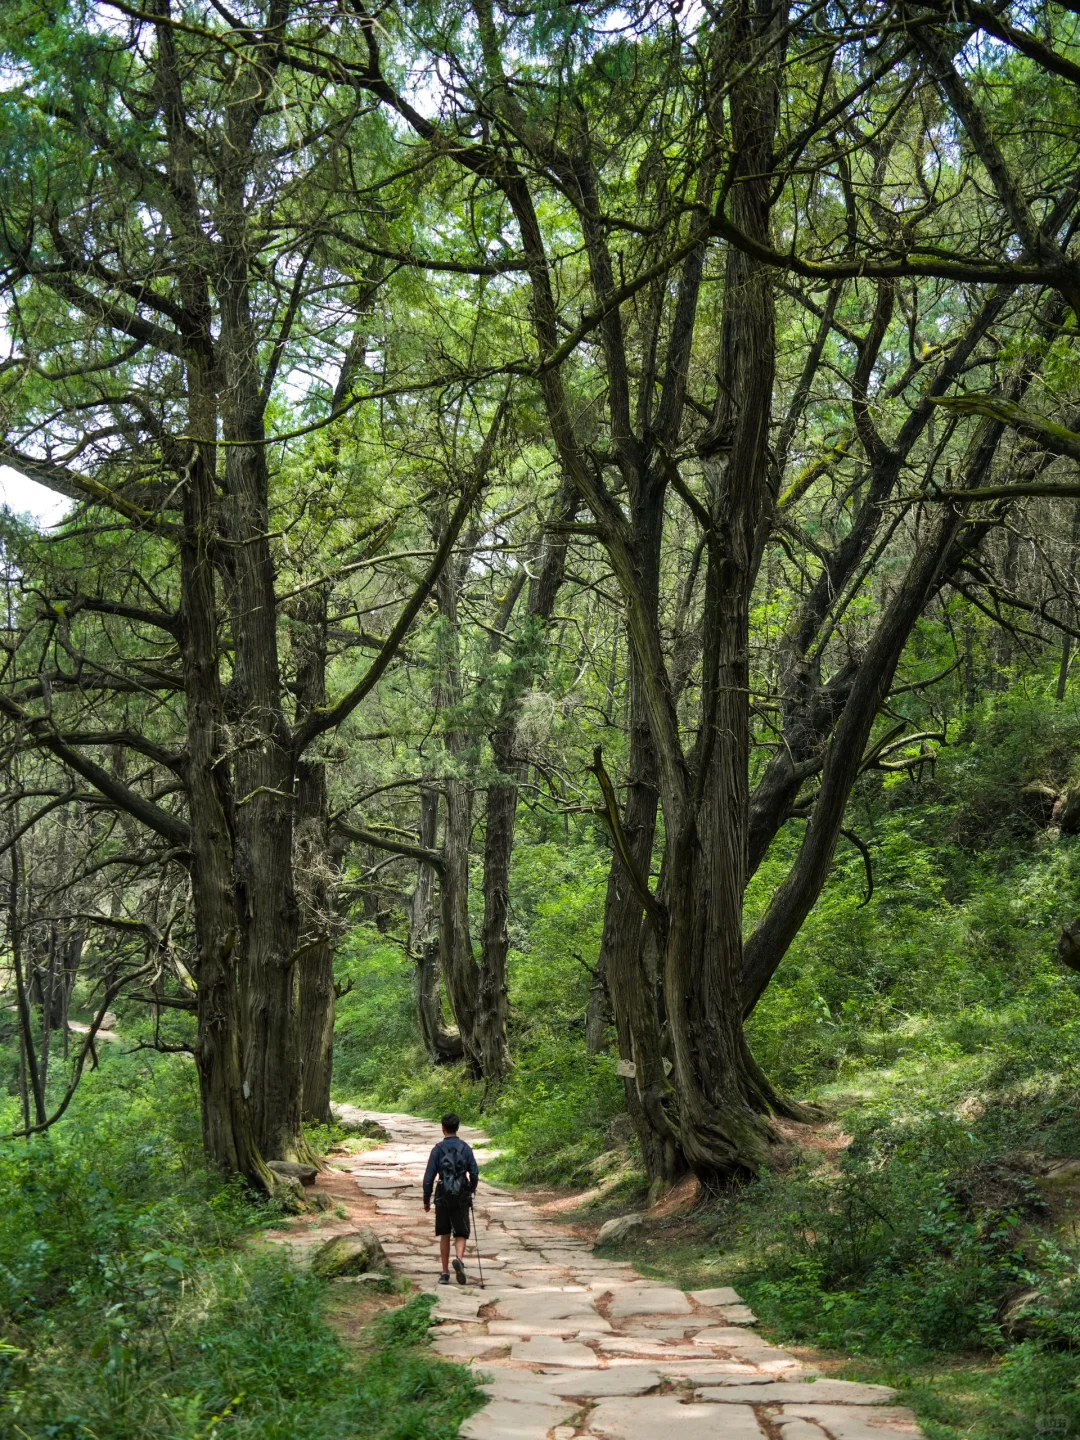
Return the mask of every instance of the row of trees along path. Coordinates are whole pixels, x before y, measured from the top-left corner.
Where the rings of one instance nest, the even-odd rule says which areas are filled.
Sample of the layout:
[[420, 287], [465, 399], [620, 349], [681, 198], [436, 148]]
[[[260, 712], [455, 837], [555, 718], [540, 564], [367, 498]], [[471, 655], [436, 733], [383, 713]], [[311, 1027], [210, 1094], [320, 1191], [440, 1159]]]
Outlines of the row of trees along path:
[[[432, 1312], [435, 1351], [476, 1369], [488, 1401], [459, 1431], [467, 1440], [570, 1440], [574, 1437], [650, 1440], [669, 1433], [681, 1440], [878, 1440], [922, 1433], [888, 1387], [820, 1377], [753, 1331], [754, 1316], [729, 1286], [686, 1293], [638, 1275], [631, 1264], [598, 1257], [572, 1229], [555, 1224], [530, 1203], [481, 1180], [474, 1204], [486, 1287], [479, 1289], [472, 1242], [467, 1253], [468, 1286], [437, 1287], [438, 1264], [431, 1218], [422, 1209], [422, 1179], [430, 1148], [441, 1135], [437, 1124], [409, 1116], [361, 1112], [345, 1106], [341, 1119], [374, 1119], [390, 1131], [392, 1142], [362, 1154], [339, 1159], [316, 1181], [350, 1212], [338, 1225], [294, 1232], [282, 1242], [301, 1254], [362, 1220], [379, 1234], [394, 1272], [440, 1297]], [[464, 1130], [483, 1164], [488, 1139], [479, 1131]]]
[[[328, 1118], [335, 996], [334, 946], [354, 904], [399, 908], [415, 869], [408, 928], [428, 1049], [498, 1086], [508, 1070], [509, 877], [521, 797], [565, 817], [600, 814], [612, 852], [593, 996], [609, 1005], [631, 1114], [654, 1193], [692, 1169], [706, 1183], [754, 1174], [770, 1157], [776, 1115], [801, 1116], [754, 1061], [743, 1028], [821, 893], [842, 840], [871, 857], [846, 817], [860, 775], [930, 763], [950, 729], [925, 695], [963, 666], [972, 708], [974, 621], [1062, 650], [1060, 693], [1077, 627], [1075, 322], [1080, 310], [1080, 147], [1069, 5], [1004, 19], [992, 6], [864, 0], [853, 12], [739, 0], [719, 7], [525, 6], [327, 6], [316, 0], [140, 6], [100, 0], [49, 10], [47, 45], [33, 4], [3, 7], [5, 182], [0, 198], [0, 275], [8, 350], [0, 365], [0, 460], [74, 502], [69, 522], [48, 537], [5, 520], [0, 742], [10, 946], [26, 1075], [22, 1132], [44, 1131], [64, 1113], [94, 1041], [87, 1036], [54, 1109], [48, 1052], [78, 975], [153, 1015], [157, 1048], [195, 1050], [207, 1158], [272, 1191], [271, 1162], [306, 1158], [304, 1123]], [[521, 721], [547, 699], [586, 718], [545, 745]], [[483, 794], [483, 919], [473, 939], [469, 851]], [[941, 669], [918, 649], [927, 616], [950, 638]], [[581, 632], [579, 674], [603, 703], [580, 705], [567, 636]], [[744, 894], [754, 874], [770, 889], [745, 935]], [[608, 1042], [602, 1012], [587, 1022], [593, 1048]]]

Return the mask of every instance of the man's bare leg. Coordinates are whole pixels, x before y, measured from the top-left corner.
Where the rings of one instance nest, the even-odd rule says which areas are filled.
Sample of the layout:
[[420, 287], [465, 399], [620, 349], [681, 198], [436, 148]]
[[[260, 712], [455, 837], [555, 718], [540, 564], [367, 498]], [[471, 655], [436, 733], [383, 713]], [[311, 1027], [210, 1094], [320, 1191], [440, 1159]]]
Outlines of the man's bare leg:
[[454, 1266], [458, 1283], [464, 1286], [467, 1282], [464, 1261], [466, 1246], [466, 1238], [454, 1235], [456, 1256]]
[[[455, 1248], [458, 1259], [464, 1261], [467, 1243], [465, 1237], [455, 1237]], [[447, 1249], [447, 1258], [448, 1256], [448, 1247]]]
[[[441, 1269], [442, 1273], [447, 1274], [449, 1270], [450, 1242], [451, 1237], [448, 1235], [443, 1235], [439, 1237], [440, 1245]], [[462, 1248], [459, 1253], [464, 1254], [464, 1241], [457, 1241]]]

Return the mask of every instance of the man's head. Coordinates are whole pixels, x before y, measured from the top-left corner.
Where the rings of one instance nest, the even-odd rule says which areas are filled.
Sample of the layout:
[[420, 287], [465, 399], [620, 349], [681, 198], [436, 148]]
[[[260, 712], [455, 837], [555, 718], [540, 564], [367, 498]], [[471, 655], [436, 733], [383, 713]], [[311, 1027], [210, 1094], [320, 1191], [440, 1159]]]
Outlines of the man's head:
[[456, 1135], [458, 1131], [460, 1122], [458, 1116], [453, 1113], [448, 1113], [442, 1117], [441, 1121], [443, 1133], [447, 1136]]

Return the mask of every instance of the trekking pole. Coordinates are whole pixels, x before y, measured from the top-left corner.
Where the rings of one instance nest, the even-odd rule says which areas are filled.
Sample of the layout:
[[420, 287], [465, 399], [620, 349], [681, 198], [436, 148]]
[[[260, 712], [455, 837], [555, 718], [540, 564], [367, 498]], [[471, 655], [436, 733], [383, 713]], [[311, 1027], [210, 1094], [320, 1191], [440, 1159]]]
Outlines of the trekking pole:
[[476, 1214], [472, 1196], [470, 1193], [470, 1207], [472, 1222], [474, 1249], [480, 1278], [479, 1283], [479, 1288], [483, 1290], [485, 1287], [483, 1276], [482, 1267], [478, 1244], [478, 1232], [476, 1218]]

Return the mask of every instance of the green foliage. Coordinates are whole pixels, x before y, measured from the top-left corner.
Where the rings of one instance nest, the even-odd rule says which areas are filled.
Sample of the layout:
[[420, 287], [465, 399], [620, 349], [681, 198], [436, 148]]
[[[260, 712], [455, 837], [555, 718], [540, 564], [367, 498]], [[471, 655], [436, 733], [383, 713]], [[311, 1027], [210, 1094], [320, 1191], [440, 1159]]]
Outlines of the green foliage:
[[296, 1271], [282, 1254], [250, 1247], [245, 1238], [278, 1213], [204, 1170], [198, 1151], [191, 1065], [160, 1057], [152, 1063], [108, 1055], [81, 1095], [72, 1122], [31, 1143], [10, 1142], [0, 1150], [0, 1432], [41, 1440], [206, 1440], [220, 1433], [258, 1440], [302, 1434], [325, 1440], [351, 1433], [375, 1440], [449, 1440], [480, 1399], [467, 1372], [438, 1361], [423, 1350], [429, 1299], [419, 1296], [377, 1323], [372, 1354], [357, 1364], [323, 1319], [327, 1285]]
[[[876, 889], [867, 905], [864, 861], [842, 841], [831, 878], [752, 1019], [750, 1031], [754, 1051], [772, 1076], [797, 1090], [865, 1066], [969, 1059], [968, 1084], [981, 1068], [1003, 1078], [1007, 1070], [1053, 1068], [1075, 1053], [1080, 1024], [1077, 984], [1056, 964], [1056, 934], [1080, 905], [1080, 850], [1075, 839], [1046, 832], [1050, 808], [1033, 783], [1057, 793], [1071, 780], [1080, 738], [1072, 706], [1056, 706], [1034, 687], [1020, 686], [987, 704], [939, 759], [932, 776], [865, 779], [853, 803], [857, 831], [870, 848]], [[789, 864], [800, 835], [783, 835], [751, 884], [747, 908], [753, 921]], [[1035, 803], [1045, 811], [1036, 825]]]
[[1077, 1384], [1077, 1358], [1075, 1348], [1056, 1352], [1034, 1342], [1024, 1342], [1012, 1348], [1003, 1360], [992, 1386], [996, 1434], [1004, 1440], [1030, 1440], [1049, 1433], [1070, 1436], [1080, 1433], [1080, 1388]]
[[495, 1134], [504, 1153], [494, 1173], [508, 1182], [584, 1183], [603, 1173], [612, 1148], [609, 1135], [611, 1122], [623, 1109], [623, 1086], [615, 1072], [616, 1056], [609, 1051], [590, 1059], [584, 1049], [584, 1018], [600, 934], [609, 853], [582, 839], [570, 848], [546, 841], [517, 848], [512, 879], [516, 913], [509, 967], [513, 1072], [509, 1082], [495, 1094], [468, 1080], [461, 1067], [430, 1066], [416, 1031], [410, 965], [401, 947], [365, 925], [354, 929], [340, 963], [341, 976], [353, 986], [338, 1004], [335, 1080], [341, 1098], [436, 1117], [451, 1108]]
[[747, 1288], [758, 1310], [791, 1337], [854, 1353], [889, 1354], [1002, 1346], [997, 1317], [1001, 1302], [1022, 1276], [1019, 1227], [1039, 1206], [1037, 1191], [1017, 1179], [992, 1202], [978, 1192], [991, 1164], [988, 1149], [961, 1121], [930, 1113], [917, 1122], [867, 1123], [859, 1127], [836, 1175], [806, 1166], [794, 1175], [764, 1178], [739, 1205], [753, 1205], [753, 1233], [747, 1235], [748, 1265], [759, 1276]]

